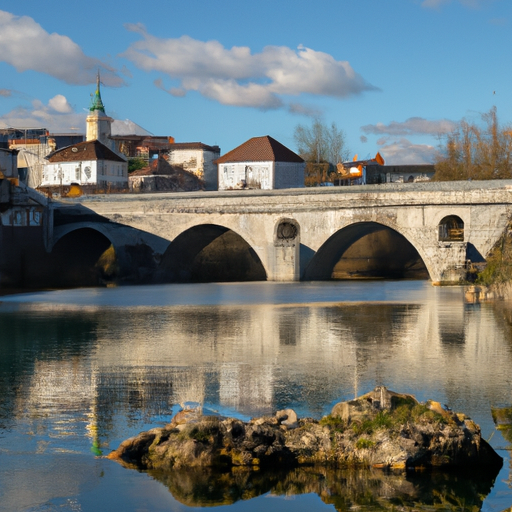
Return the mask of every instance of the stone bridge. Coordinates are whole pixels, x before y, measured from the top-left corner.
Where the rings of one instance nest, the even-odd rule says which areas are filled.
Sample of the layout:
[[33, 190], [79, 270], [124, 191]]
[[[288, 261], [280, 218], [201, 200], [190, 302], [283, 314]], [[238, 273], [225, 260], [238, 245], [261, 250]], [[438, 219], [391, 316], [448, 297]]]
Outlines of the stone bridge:
[[343, 187], [327, 187], [265, 191], [260, 190], [90, 196], [50, 203], [54, 229], [49, 230], [47, 250], [52, 251], [67, 239], [73, 245], [94, 244], [99, 233], [114, 249], [122, 272], [140, 280], [157, 276], [163, 281], [188, 280], [195, 275], [201, 277], [201, 266], [210, 270], [225, 264], [227, 271], [238, 269], [235, 280], [258, 279], [286, 281], [330, 279], [340, 261], [347, 260], [340, 275], [369, 275], [385, 260], [389, 272], [383, 276], [400, 277], [407, 268], [420, 265], [434, 284], [458, 281], [468, 260], [481, 263], [506, 229], [512, 213], [512, 180], [481, 182], [452, 182]]

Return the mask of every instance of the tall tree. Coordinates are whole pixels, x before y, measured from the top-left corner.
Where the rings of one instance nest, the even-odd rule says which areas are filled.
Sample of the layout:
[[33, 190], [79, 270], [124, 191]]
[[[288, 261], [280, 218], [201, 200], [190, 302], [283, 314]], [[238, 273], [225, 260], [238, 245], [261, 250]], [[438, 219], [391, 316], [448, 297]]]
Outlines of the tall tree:
[[336, 170], [336, 163], [348, 160], [349, 152], [345, 140], [345, 134], [333, 121], [330, 127], [319, 119], [315, 119], [311, 126], [297, 125], [294, 134], [294, 139], [297, 146], [299, 155], [306, 161], [306, 171], [305, 182], [307, 186], [315, 185], [323, 181], [328, 181], [330, 177]]
[[492, 107], [488, 113], [481, 115], [482, 123], [479, 124], [465, 120], [460, 121], [455, 130], [445, 136], [444, 144], [438, 157], [435, 166], [436, 171], [434, 179], [438, 181], [459, 180], [476, 180], [512, 178], [512, 127], [499, 125], [496, 107]]

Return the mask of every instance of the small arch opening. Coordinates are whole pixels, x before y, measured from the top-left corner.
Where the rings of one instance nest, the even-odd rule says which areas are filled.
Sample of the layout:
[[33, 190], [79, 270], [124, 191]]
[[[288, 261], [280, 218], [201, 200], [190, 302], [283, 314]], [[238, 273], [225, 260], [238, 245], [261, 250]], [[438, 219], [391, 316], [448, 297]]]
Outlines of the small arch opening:
[[438, 241], [455, 241], [464, 242], [464, 223], [462, 219], [457, 216], [452, 215], [443, 218], [439, 224], [438, 229]]
[[299, 236], [299, 226], [295, 220], [291, 219], [282, 219], [276, 226], [274, 234], [274, 243], [276, 246], [283, 245], [287, 245], [294, 244], [297, 240]]

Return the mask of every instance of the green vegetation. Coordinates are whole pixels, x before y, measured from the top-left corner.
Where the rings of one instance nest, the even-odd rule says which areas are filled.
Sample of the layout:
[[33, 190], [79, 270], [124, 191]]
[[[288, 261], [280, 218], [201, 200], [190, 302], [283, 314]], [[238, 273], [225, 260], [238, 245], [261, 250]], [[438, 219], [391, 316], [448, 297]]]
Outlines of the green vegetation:
[[512, 282], [512, 240], [510, 235], [512, 232], [512, 222], [508, 227], [506, 231], [501, 237], [487, 258], [487, 263], [485, 269], [479, 273], [475, 283], [487, 286], [494, 285], [500, 285], [505, 283]]
[[356, 443], [356, 448], [359, 449], [368, 449], [374, 446], [375, 442], [369, 439], [361, 437]]
[[347, 425], [345, 421], [338, 417], [330, 415], [327, 415], [322, 418], [319, 422], [320, 425], [324, 426], [328, 426], [333, 430], [339, 431], [341, 432], [345, 430]]
[[[371, 435], [380, 430], [393, 430], [408, 423], [427, 423], [442, 424], [448, 421], [445, 417], [430, 409], [426, 405], [417, 403], [414, 399], [401, 398], [396, 400], [397, 406], [390, 411], [379, 411], [374, 415], [352, 420], [350, 427], [354, 435], [358, 436]], [[331, 431], [343, 433], [347, 428], [347, 422], [338, 417], [329, 415], [322, 418], [319, 423], [323, 426], [329, 426]]]
[[497, 429], [501, 431], [503, 438], [512, 444], [512, 407], [500, 408], [495, 408], [491, 408], [492, 417]]
[[395, 426], [399, 423], [404, 423], [396, 420], [394, 417], [394, 412], [383, 411], [379, 411], [376, 416], [360, 421], [354, 421], [351, 426], [352, 430], [356, 435], [371, 434], [380, 429], [389, 429]]
[[199, 442], [206, 443], [211, 442], [211, 439], [219, 434], [219, 425], [218, 421], [209, 421], [205, 420], [201, 422], [196, 424], [189, 424], [184, 430], [180, 432], [179, 437], [182, 440], [191, 439], [195, 440]]
[[128, 164], [128, 172], [131, 173], [137, 170], [144, 168], [148, 166], [148, 162], [143, 158], [139, 157], [134, 157], [129, 159]]

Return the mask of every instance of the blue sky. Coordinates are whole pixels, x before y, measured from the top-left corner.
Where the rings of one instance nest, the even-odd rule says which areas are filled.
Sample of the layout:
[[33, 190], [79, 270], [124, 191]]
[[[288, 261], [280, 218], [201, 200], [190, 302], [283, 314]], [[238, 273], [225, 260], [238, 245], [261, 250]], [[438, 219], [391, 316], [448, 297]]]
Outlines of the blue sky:
[[335, 122], [345, 133], [348, 150], [363, 159], [380, 151], [388, 164], [432, 162], [441, 135], [463, 118], [474, 120], [495, 105], [502, 124], [512, 121], [512, 65], [512, 2], [508, 0], [320, 0], [312, 1], [156, 0], [144, 3], [127, 0], [75, 2], [52, 0], [46, 2], [26, 0], [0, 8], [0, 127], [45, 127], [54, 132], [85, 132], [85, 119], [99, 68], [102, 79], [102, 97], [108, 114], [116, 119], [133, 121], [155, 135], [173, 136], [177, 142], [198, 142], [220, 146], [222, 155], [254, 136], [269, 135], [296, 151], [293, 135], [296, 124], [309, 125], [316, 116], [328, 124]]

